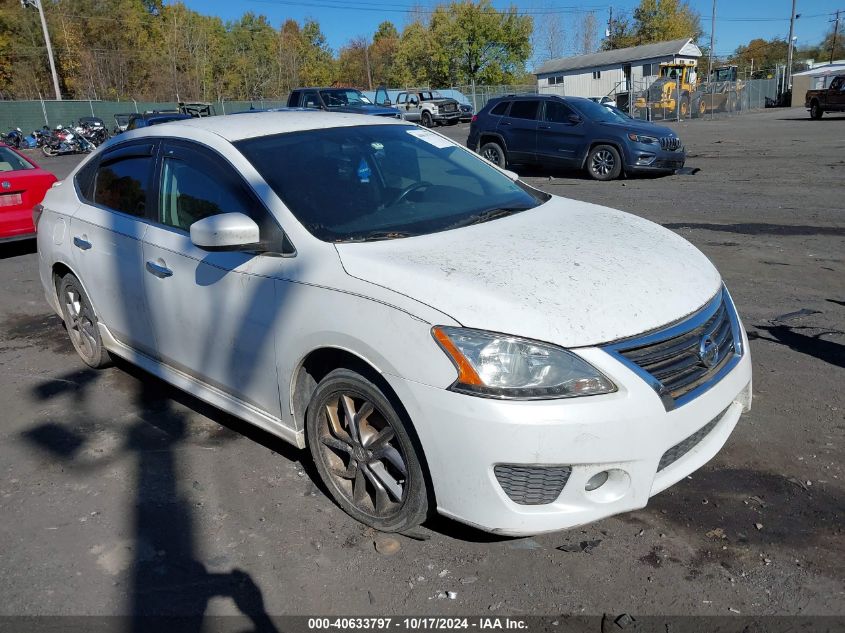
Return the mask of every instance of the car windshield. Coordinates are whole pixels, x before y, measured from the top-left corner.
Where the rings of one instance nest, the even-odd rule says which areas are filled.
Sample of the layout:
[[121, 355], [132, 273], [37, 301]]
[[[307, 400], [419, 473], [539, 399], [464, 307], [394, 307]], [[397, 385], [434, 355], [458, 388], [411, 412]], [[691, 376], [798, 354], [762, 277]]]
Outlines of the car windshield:
[[372, 125], [322, 129], [260, 137], [237, 142], [236, 146], [253, 165], [301, 223], [317, 238], [330, 242], [379, 240], [427, 234], [486, 221], [535, 207], [549, 197], [512, 180], [485, 161], [435, 133], [415, 126]]
[[372, 104], [368, 98], [358, 91], [353, 89], [335, 89], [333, 90], [324, 90], [320, 91], [323, 100], [327, 107], [340, 107], [350, 105], [354, 106], [359, 105]]
[[574, 107], [589, 119], [595, 122], [602, 122], [613, 123], [624, 122], [626, 119], [612, 111], [605, 106], [588, 99], [574, 99], [567, 102]]
[[19, 155], [7, 147], [0, 146], [0, 172], [4, 172], [20, 170], [34, 169], [35, 167]]

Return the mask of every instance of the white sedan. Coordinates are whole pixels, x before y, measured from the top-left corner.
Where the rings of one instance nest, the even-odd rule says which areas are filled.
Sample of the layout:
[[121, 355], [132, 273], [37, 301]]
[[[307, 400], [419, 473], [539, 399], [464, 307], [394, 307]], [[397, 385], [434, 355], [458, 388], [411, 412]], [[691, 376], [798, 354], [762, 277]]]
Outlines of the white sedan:
[[114, 355], [300, 447], [309, 449], [327, 489], [346, 513], [382, 531], [407, 531], [435, 511], [492, 532], [519, 535], [558, 530], [645, 506], [650, 497], [688, 475], [716, 455], [751, 402], [751, 363], [743, 327], [719, 274], [705, 256], [676, 234], [631, 214], [541, 193], [452, 141], [406, 122], [332, 113], [285, 112], [189, 119], [126, 133], [108, 142], [52, 189], [36, 212], [40, 273], [48, 302], [63, 319], [78, 355], [90, 366], [101, 367]]

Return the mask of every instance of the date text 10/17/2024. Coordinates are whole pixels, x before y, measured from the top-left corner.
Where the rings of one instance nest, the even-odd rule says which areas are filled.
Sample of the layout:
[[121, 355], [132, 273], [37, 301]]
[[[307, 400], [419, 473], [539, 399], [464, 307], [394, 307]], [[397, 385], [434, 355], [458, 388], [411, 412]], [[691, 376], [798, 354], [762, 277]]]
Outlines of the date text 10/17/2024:
[[524, 630], [529, 627], [524, 619], [505, 617], [480, 617], [476, 618], [456, 617], [401, 617], [397, 618], [387, 617], [345, 617], [322, 618], [308, 618], [307, 629], [314, 630], [407, 630]]

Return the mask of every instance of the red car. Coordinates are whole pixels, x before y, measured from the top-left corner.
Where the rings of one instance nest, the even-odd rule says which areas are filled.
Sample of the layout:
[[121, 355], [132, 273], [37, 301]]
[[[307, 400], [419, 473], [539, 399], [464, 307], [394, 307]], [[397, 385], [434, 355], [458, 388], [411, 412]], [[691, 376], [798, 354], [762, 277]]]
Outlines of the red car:
[[10, 147], [0, 144], [0, 242], [11, 241], [33, 237], [36, 231], [32, 218], [33, 207], [41, 202], [46, 192], [57, 179], [53, 174], [40, 168], [36, 163]]

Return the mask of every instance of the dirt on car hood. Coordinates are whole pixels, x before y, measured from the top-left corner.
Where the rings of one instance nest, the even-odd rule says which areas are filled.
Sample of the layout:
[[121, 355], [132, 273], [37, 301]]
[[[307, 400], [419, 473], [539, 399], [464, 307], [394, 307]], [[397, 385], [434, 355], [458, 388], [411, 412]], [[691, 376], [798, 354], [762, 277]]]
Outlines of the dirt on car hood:
[[413, 298], [439, 310], [465, 326], [523, 336], [571, 347], [602, 344], [654, 329], [693, 313], [715, 295], [721, 284], [720, 275], [709, 260], [686, 240], [665, 228], [631, 214], [588, 203], [555, 197], [539, 207], [495, 221], [424, 236], [367, 243], [336, 245], [347, 274]]

